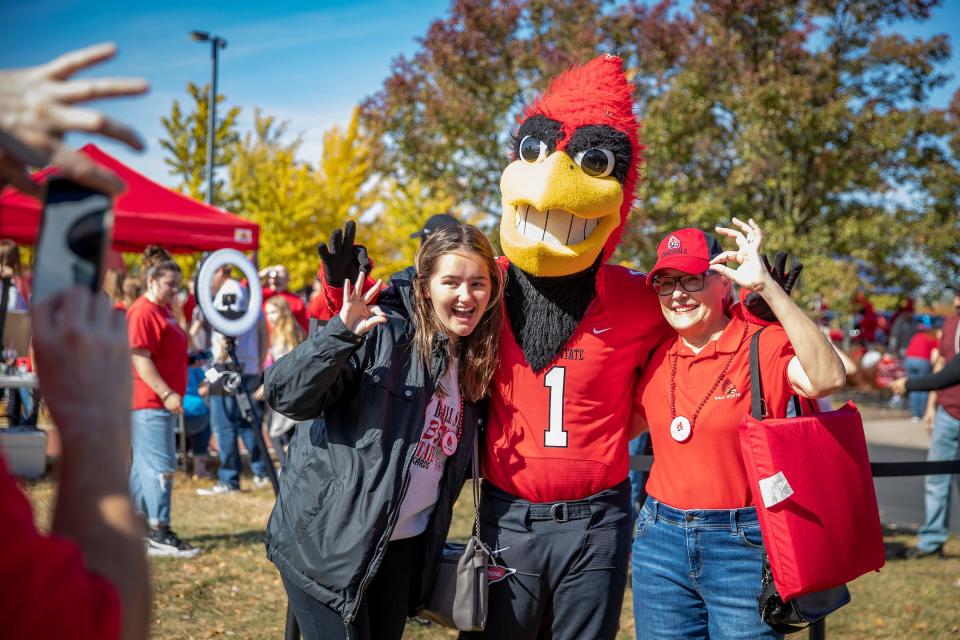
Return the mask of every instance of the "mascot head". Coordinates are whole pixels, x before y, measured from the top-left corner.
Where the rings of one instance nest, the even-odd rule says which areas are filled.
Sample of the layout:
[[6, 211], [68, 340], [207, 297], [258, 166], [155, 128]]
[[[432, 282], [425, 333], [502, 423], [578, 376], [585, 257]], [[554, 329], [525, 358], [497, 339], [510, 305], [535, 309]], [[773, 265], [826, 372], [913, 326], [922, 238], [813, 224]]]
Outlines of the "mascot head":
[[606, 55], [565, 72], [553, 81], [544, 95], [525, 110], [515, 137], [511, 162], [503, 172], [500, 182], [503, 200], [500, 239], [505, 254], [519, 269], [537, 276], [562, 276], [577, 273], [590, 267], [601, 253], [606, 260], [616, 247], [633, 200], [641, 149], [638, 137], [638, 124], [633, 113], [632, 87], [624, 75], [620, 58]]

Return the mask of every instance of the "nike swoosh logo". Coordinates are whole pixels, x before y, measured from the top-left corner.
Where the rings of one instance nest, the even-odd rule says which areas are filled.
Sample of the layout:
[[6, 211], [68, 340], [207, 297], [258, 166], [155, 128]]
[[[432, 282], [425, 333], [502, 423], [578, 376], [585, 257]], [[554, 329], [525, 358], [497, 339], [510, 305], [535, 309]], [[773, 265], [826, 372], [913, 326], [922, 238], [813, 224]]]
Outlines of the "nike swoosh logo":
[[600, 335], [612, 329], [612, 327], [608, 327], [608, 328], [601, 329], [593, 328], [592, 331], [594, 335]]
[[632, 275], [635, 276], [644, 275], [644, 272], [631, 269], [627, 269], [631, 276]]

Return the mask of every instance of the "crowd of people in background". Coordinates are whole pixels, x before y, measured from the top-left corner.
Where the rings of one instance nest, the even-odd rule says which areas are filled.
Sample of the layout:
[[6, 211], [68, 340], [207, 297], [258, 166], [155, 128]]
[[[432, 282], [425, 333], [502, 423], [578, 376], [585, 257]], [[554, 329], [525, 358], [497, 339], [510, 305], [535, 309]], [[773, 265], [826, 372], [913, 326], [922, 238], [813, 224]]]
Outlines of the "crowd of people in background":
[[[240, 413], [235, 394], [225, 392], [223, 385], [211, 384], [208, 370], [231, 369], [225, 337], [212, 329], [196, 302], [195, 279], [186, 280], [172, 254], [161, 246], [149, 245], [129, 269], [120, 254], [109, 253], [102, 289], [114, 310], [125, 314], [130, 342], [133, 383], [131, 425], [131, 454], [129, 488], [137, 511], [147, 523], [146, 543], [149, 555], [195, 557], [201, 550], [183, 541], [171, 528], [171, 498], [178, 461], [178, 442], [182, 437], [186, 459], [180, 461], [196, 481], [215, 480], [213, 485], [196, 489], [199, 495], [214, 496], [239, 492], [242, 452], [239, 441], [249, 456], [255, 490], [269, 486], [267, 459], [255, 444], [252, 428]], [[289, 271], [282, 265], [272, 265], [260, 270], [260, 283], [264, 294], [260, 320], [252, 331], [235, 339], [243, 383], [252, 394], [279, 461], [297, 424], [263, 404], [262, 372], [304, 340], [309, 329], [308, 300], [289, 290]], [[6, 310], [16, 312], [29, 311], [30, 273], [21, 262], [19, 247], [9, 239], [0, 240], [0, 255]], [[9, 426], [36, 426], [40, 407], [39, 389], [29, 386], [4, 389]], [[232, 277], [229, 266], [215, 273], [210, 292], [216, 308], [225, 309], [224, 298], [230, 296], [244, 309], [249, 296], [247, 284]], [[30, 358], [11, 349], [4, 349], [4, 365], [11, 371]], [[216, 475], [211, 471], [211, 459], [218, 460]]]

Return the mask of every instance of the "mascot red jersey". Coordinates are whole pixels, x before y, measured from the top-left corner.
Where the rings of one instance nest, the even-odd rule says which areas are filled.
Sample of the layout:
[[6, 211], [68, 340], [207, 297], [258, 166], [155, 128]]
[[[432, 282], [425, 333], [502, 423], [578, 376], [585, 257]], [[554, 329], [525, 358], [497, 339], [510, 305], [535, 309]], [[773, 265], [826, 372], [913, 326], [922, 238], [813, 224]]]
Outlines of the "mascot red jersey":
[[483, 477], [510, 494], [536, 503], [581, 499], [623, 482], [628, 472], [627, 435], [628, 401], [637, 372], [668, 331], [655, 295], [641, 273], [603, 263], [615, 249], [632, 204], [641, 152], [630, 86], [623, 74], [620, 58], [602, 56], [555, 79], [544, 96], [526, 110], [515, 137], [513, 160], [502, 174], [503, 209], [499, 236], [507, 259], [506, 310], [509, 320], [500, 340], [502, 363], [492, 388], [490, 423], [486, 436]]

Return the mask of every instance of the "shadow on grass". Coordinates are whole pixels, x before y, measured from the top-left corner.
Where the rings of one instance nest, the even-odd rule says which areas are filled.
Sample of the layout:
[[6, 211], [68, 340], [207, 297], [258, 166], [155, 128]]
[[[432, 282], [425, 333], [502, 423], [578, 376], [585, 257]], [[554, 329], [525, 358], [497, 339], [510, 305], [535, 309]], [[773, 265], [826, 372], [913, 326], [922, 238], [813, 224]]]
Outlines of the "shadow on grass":
[[250, 530], [218, 534], [196, 535], [190, 537], [191, 543], [215, 546], [228, 546], [232, 547], [258, 545], [263, 546], [265, 532], [261, 529]]
[[918, 533], [916, 528], [884, 524], [883, 530], [885, 553], [885, 557], [887, 561], [901, 561], [906, 559], [905, 552], [913, 546], [905, 537], [913, 537]]

